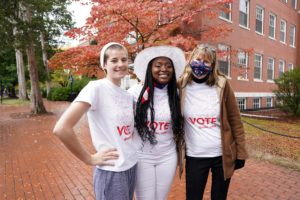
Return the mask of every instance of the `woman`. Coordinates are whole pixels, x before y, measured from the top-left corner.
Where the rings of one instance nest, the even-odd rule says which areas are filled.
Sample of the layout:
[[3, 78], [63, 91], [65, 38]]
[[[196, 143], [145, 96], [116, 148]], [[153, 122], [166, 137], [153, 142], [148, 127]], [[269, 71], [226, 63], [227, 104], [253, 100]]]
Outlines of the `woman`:
[[228, 81], [218, 70], [216, 52], [212, 47], [201, 45], [194, 49], [188, 60], [185, 70], [181, 78], [178, 82], [180, 86], [181, 107], [184, 118], [184, 124], [186, 148], [186, 196], [188, 200], [198, 199], [202, 199], [209, 171], [210, 169], [212, 173], [212, 178], [211, 199], [219, 200], [226, 199], [230, 181], [235, 169], [243, 167], [247, 157], [247, 153], [245, 147], [245, 135], [239, 111], [234, 94]]
[[139, 136], [138, 160], [137, 183], [135, 190], [135, 196], [136, 200], [166, 200], [175, 174], [177, 164], [176, 141], [183, 137], [183, 119], [180, 113], [180, 103], [176, 83], [176, 79], [183, 71], [185, 63], [185, 57], [183, 52], [177, 47], [163, 46], [151, 47], [144, 50], [138, 54], [134, 62], [134, 71], [138, 77], [144, 84], [138, 84], [128, 90], [134, 95], [136, 103], [135, 125]]
[[[121, 44], [115, 43], [109, 43], [101, 50], [100, 61], [101, 65], [106, 73], [106, 78], [99, 80], [90, 82], [80, 93], [74, 101], [61, 117], [54, 128], [54, 132], [72, 153], [86, 164], [96, 166], [94, 170], [94, 189], [96, 200], [110, 200], [114, 199], [123, 200], [132, 200], [135, 185], [136, 175], [136, 150], [134, 147], [132, 138], [134, 126], [133, 105], [133, 99], [131, 95], [120, 87], [121, 79], [128, 73], [128, 57], [127, 50]], [[73, 130], [73, 128], [86, 111], [87, 114], [92, 141], [97, 152], [96, 154], [91, 154], [82, 147]]]

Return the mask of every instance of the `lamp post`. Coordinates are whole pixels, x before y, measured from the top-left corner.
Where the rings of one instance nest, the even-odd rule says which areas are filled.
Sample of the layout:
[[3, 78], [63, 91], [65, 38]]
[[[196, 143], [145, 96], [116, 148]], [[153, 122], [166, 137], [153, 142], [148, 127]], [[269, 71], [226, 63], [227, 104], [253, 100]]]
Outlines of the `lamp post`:
[[73, 93], [72, 90], [72, 85], [74, 81], [73, 77], [71, 75], [70, 78], [70, 84], [71, 90], [69, 94], [69, 101], [71, 102], [75, 99], [76, 95], [76, 93]]
[[74, 80], [71, 74], [70, 78], [71, 90], [71, 94], [72, 92], [72, 85]]
[[1, 104], [3, 104], [3, 97], [4, 85], [2, 84], [2, 80], [0, 80], [0, 92], [1, 100]]

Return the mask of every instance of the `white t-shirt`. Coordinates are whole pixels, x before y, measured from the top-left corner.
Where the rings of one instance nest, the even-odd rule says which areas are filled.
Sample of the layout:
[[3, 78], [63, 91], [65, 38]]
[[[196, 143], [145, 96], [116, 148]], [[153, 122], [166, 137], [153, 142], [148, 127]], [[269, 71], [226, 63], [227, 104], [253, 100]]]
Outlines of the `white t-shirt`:
[[186, 152], [187, 155], [193, 157], [216, 157], [222, 155], [222, 148], [220, 126], [220, 105], [218, 96], [217, 91], [215, 86], [210, 87], [204, 83], [199, 84], [199, 83], [192, 82], [186, 86], [186, 94], [184, 108], [184, 124], [186, 147], [187, 147]]
[[[135, 134], [136, 138], [135, 142], [137, 142], [138, 149], [137, 153], [139, 159], [147, 160], [147, 162], [155, 161], [159, 159], [167, 159], [170, 154], [176, 153], [176, 145], [173, 136], [172, 123], [167, 90], [167, 86], [161, 89], [154, 87], [154, 96], [153, 96], [155, 116], [154, 117], [155, 137], [156, 135], [157, 144], [152, 146], [148, 140], [143, 144], [141, 139], [137, 132]], [[134, 97], [134, 102], [136, 103], [138, 99], [143, 86], [140, 84], [136, 84], [128, 90]], [[150, 128], [150, 108], [148, 111], [148, 124]]]
[[91, 106], [88, 111], [87, 114], [91, 136], [94, 147], [99, 152], [112, 148], [116, 148], [119, 155], [118, 160], [108, 160], [108, 162], [116, 164], [114, 166], [109, 166], [105, 165], [96, 167], [104, 170], [120, 172], [118, 171], [124, 171], [135, 165], [137, 161], [136, 154], [136, 149], [133, 140], [134, 119], [133, 112], [133, 97], [125, 90], [124, 90], [105, 78], [97, 81], [90, 81], [88, 85], [84, 87], [74, 102], [88, 102]]

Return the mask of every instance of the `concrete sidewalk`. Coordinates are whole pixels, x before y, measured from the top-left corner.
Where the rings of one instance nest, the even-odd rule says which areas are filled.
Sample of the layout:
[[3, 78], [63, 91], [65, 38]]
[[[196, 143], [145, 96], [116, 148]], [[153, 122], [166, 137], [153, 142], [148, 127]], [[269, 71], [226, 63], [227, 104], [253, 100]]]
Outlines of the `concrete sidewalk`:
[[[84, 164], [73, 156], [52, 133], [54, 125], [60, 115], [67, 107], [69, 103], [61, 102], [49, 102], [45, 102], [47, 110], [54, 113], [50, 115], [44, 115], [36, 117], [30, 117], [25, 114], [15, 114], [29, 111], [29, 106], [14, 106], [6, 107], [0, 106], [0, 200], [43, 199], [94, 199], [93, 194], [92, 176], [93, 168]], [[296, 171], [273, 165], [269, 163], [255, 160], [250, 158], [243, 169], [237, 171], [232, 179], [228, 195], [228, 199], [245, 200], [272, 200], [277, 199], [284, 200], [288, 199], [293, 200], [300, 200], [300, 173]], [[185, 199], [185, 179], [179, 180], [177, 174], [167, 199], [174, 200], [181, 200]], [[80, 139], [84, 146], [90, 151], [94, 151], [91, 143], [86, 120], [82, 119], [76, 128]], [[210, 199], [210, 182], [209, 180], [205, 193], [204, 199]]]

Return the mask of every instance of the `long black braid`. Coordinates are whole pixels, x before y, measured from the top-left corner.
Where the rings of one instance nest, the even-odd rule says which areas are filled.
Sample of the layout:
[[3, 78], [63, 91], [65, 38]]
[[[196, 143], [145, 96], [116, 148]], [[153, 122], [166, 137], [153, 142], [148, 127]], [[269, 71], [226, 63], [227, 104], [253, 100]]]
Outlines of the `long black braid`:
[[[140, 136], [143, 142], [148, 141], [153, 145], [157, 144], [157, 141], [155, 137], [154, 121], [155, 112], [153, 106], [153, 92], [154, 90], [152, 72], [152, 64], [154, 59], [149, 62], [147, 69], [144, 85], [142, 89], [136, 105], [135, 125]], [[183, 137], [184, 133], [183, 128], [183, 118], [181, 114], [180, 107], [180, 102], [177, 90], [176, 81], [176, 77], [175, 70], [173, 70], [173, 74], [172, 78], [168, 84], [168, 92], [170, 111], [171, 112], [172, 128], [174, 136], [176, 142]], [[149, 86], [148, 97], [148, 101], [142, 102], [143, 95], [147, 88]], [[150, 107], [150, 125], [151, 129], [149, 129], [147, 125], [148, 117], [148, 110]], [[172, 65], [173, 67], [173, 63], [170, 59]]]

